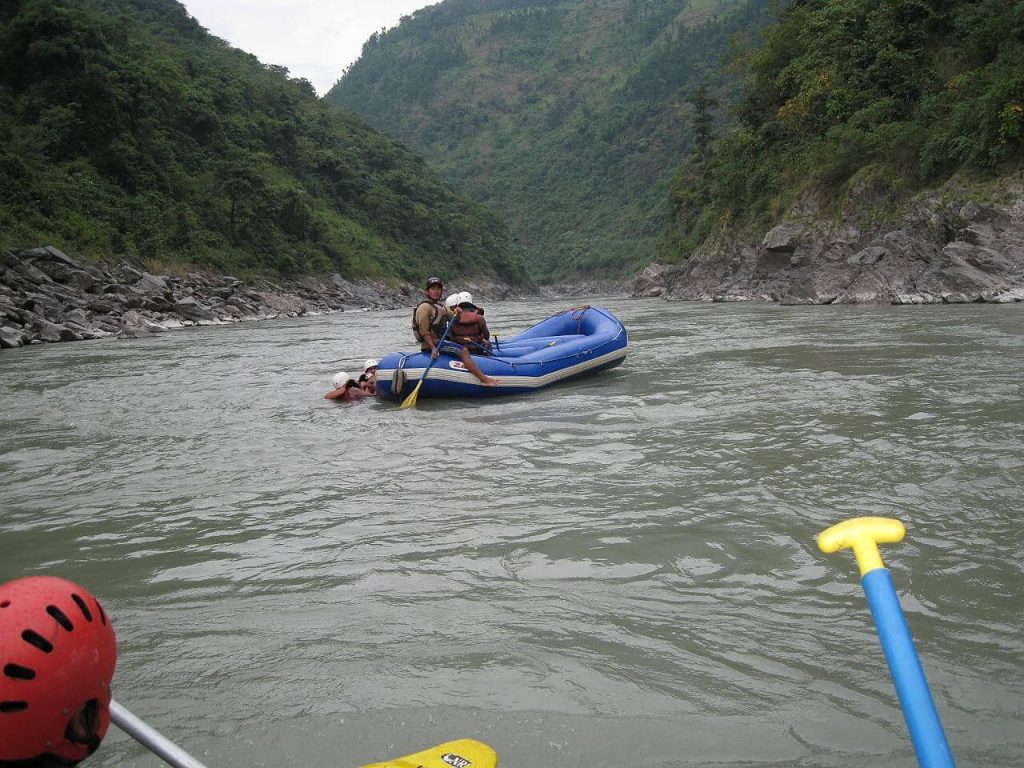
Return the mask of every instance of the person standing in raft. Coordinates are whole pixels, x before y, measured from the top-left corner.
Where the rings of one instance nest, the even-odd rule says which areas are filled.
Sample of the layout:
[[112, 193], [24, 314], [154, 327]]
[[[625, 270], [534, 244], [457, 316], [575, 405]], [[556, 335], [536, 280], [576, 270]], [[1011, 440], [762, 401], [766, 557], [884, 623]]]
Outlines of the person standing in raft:
[[462, 292], [455, 297], [457, 304], [457, 317], [450, 332], [450, 337], [460, 344], [465, 345], [476, 354], [487, 355], [491, 354], [490, 333], [483, 315], [483, 309], [478, 307], [474, 304], [472, 295], [468, 292]]
[[374, 396], [360, 387], [357, 381], [345, 372], [338, 372], [332, 378], [332, 386], [334, 387], [331, 391], [324, 395], [324, 399], [335, 400], [355, 401]]
[[430, 352], [432, 358], [436, 359], [441, 354], [459, 358], [467, 369], [486, 386], [496, 386], [499, 382], [483, 373], [466, 348], [460, 344], [446, 338], [444, 342], [439, 342], [453, 316], [441, 301], [443, 290], [443, 281], [436, 277], [430, 277], [426, 284], [426, 297], [415, 307], [412, 324], [413, 333], [423, 352]]

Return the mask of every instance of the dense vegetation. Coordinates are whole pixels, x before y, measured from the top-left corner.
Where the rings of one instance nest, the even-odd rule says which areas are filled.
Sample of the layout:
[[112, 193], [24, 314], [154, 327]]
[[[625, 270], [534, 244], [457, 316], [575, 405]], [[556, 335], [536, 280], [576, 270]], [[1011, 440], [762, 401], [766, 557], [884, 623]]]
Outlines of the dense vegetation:
[[766, 44], [749, 57], [749, 92], [737, 110], [738, 125], [705, 152], [694, 154], [678, 173], [672, 192], [676, 223], [664, 245], [663, 258], [682, 260], [711, 235], [768, 225], [796, 203], [820, 207], [826, 213], [897, 210], [901, 199], [918, 190], [938, 186], [953, 177], [991, 177], [1020, 170], [1024, 161], [1024, 2], [1004, 0], [802, 0], [788, 9], [767, 35]]
[[[731, 104], [736, 81], [721, 65], [730, 48], [755, 46], [766, 23], [768, 0], [449, 0], [406, 17], [398, 27], [370, 38], [358, 60], [325, 98], [354, 110], [375, 126], [422, 152], [462, 192], [503, 212], [533, 273], [542, 278], [565, 278], [588, 270], [622, 272], [653, 260], [656, 243], [670, 224], [669, 191], [673, 171], [694, 146], [697, 112], [693, 95], [703, 86], [709, 103]], [[707, 140], [713, 127], [707, 120], [721, 112], [704, 109], [702, 129]]]
[[511, 258], [507, 228], [497, 215], [456, 195], [415, 154], [370, 129], [354, 115], [320, 103], [307, 80], [291, 79], [282, 67], [269, 66], [209, 35], [174, 0], [0, 0], [0, 248], [49, 243], [96, 260], [126, 255], [149, 261], [182, 262], [230, 271], [273, 271], [286, 275], [322, 271], [415, 278], [434, 271], [496, 273], [513, 280], [524, 277]]

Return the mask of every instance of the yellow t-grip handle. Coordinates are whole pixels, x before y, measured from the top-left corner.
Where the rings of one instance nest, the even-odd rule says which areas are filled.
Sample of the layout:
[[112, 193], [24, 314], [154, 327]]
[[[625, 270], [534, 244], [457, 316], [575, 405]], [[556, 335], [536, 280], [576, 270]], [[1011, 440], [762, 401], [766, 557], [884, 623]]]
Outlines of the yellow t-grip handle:
[[881, 543], [893, 543], [901, 541], [905, 534], [904, 525], [898, 519], [878, 517], [860, 517], [849, 519], [835, 525], [820, 533], [817, 538], [819, 549], [825, 553], [833, 553], [845, 548], [852, 548], [862, 576], [873, 570], [885, 567], [877, 545]]

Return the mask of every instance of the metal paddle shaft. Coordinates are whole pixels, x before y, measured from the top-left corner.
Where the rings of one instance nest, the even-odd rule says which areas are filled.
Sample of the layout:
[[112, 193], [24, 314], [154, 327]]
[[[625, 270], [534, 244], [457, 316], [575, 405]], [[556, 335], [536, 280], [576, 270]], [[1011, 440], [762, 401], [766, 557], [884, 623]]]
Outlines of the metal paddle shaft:
[[127, 734], [146, 747], [174, 768], [206, 768], [206, 766], [140, 719], [114, 700], [111, 700], [109, 707], [112, 722]]

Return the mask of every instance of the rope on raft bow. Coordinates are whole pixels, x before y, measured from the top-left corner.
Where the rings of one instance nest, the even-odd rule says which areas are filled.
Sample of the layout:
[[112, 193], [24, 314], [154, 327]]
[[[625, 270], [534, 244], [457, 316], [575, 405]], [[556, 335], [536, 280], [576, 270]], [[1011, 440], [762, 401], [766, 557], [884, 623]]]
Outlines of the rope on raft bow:
[[582, 324], [582, 320], [587, 310], [591, 308], [589, 304], [579, 305], [557, 313], [557, 316], [563, 315], [568, 313], [579, 312], [579, 314], [573, 318], [577, 321], [577, 334], [581, 333]]

